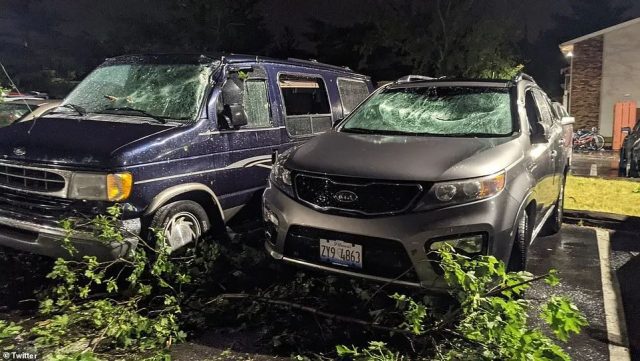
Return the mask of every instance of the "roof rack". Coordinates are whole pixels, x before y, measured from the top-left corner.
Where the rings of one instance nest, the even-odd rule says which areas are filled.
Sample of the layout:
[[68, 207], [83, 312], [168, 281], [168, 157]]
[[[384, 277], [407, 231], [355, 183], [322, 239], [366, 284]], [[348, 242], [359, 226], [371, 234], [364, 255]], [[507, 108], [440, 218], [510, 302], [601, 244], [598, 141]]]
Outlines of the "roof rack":
[[419, 81], [425, 81], [436, 80], [437, 78], [427, 76], [419, 75], [406, 75], [396, 80], [396, 83], [407, 83]]
[[307, 59], [309, 60], [290, 57], [285, 60], [292, 62], [295, 62], [305, 64], [317, 66], [320, 65], [329, 68], [333, 68], [343, 70], [347, 70], [351, 71], [351, 69], [347, 66], [338, 66], [319, 62], [315, 59]]
[[526, 80], [536, 83], [536, 82], [533, 77], [525, 73], [519, 73], [513, 78], [513, 82], [518, 82], [522, 80]]

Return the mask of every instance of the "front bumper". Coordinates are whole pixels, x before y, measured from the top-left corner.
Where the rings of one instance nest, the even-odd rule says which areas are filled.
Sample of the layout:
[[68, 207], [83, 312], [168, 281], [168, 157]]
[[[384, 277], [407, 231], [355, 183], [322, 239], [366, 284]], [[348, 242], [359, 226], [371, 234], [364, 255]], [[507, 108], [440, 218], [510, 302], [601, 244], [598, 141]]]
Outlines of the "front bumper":
[[136, 236], [140, 231], [140, 220], [136, 219], [124, 221], [123, 226], [131, 236], [126, 238], [123, 242], [115, 242], [107, 243], [99, 241], [91, 231], [74, 231], [69, 239], [78, 252], [72, 257], [64, 247], [62, 241], [67, 235], [67, 231], [60, 227], [49, 224], [38, 223], [36, 219], [29, 220], [24, 217], [4, 211], [0, 211], [0, 245], [15, 249], [38, 254], [55, 258], [81, 258], [86, 255], [95, 256], [101, 261], [114, 260], [124, 256], [137, 246], [138, 237]]
[[[445, 291], [447, 286], [436, 264], [429, 259], [424, 246], [432, 240], [449, 236], [481, 233], [487, 235], [486, 253], [505, 261], [509, 258], [515, 234], [514, 226], [520, 205], [508, 192], [504, 191], [495, 197], [478, 202], [430, 211], [410, 213], [392, 216], [371, 218], [359, 218], [323, 213], [297, 202], [270, 184], [263, 196], [263, 207], [277, 217], [277, 226], [268, 221], [269, 237], [264, 246], [273, 258], [312, 268], [380, 281], [422, 287], [438, 291]], [[290, 234], [301, 229], [312, 230], [317, 233], [344, 235], [348, 241], [362, 244], [364, 253], [363, 262], [363, 270], [354, 270], [320, 262], [319, 255], [304, 257], [297, 257], [290, 252], [291, 242], [297, 242]], [[388, 242], [390, 249], [401, 248], [409, 260], [409, 266], [415, 274], [415, 278], [380, 276], [377, 270], [367, 269], [367, 252], [368, 242], [379, 243], [381, 239]], [[378, 255], [384, 256], [384, 252], [377, 252]]]

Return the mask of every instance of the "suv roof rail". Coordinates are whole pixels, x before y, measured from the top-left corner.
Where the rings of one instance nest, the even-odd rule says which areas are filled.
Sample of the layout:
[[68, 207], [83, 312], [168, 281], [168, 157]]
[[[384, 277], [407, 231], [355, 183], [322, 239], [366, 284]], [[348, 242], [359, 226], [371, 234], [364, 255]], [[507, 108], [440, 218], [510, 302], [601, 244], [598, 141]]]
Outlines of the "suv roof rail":
[[536, 83], [535, 79], [531, 76], [525, 73], [518, 73], [513, 79], [514, 82], [518, 82], [522, 80], [526, 80]]
[[324, 67], [330, 68], [334, 68], [343, 70], [347, 70], [351, 71], [353, 69], [351, 69], [347, 66], [340, 66], [323, 63], [319, 62], [315, 59], [307, 59], [309, 60], [290, 57], [285, 60], [292, 62], [295, 62], [305, 64], [317, 66], [320, 65]]
[[419, 75], [406, 75], [396, 80], [396, 83], [406, 83], [420, 81], [425, 81], [436, 80], [437, 78], [427, 76]]

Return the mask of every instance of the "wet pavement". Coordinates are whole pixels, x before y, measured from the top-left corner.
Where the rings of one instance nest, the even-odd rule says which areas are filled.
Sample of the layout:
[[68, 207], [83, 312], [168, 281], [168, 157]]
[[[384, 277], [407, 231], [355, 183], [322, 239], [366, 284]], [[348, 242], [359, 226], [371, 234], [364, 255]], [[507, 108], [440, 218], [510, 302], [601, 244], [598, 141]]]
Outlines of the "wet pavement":
[[[539, 238], [532, 244], [529, 253], [529, 271], [537, 275], [545, 274], [550, 269], [557, 269], [562, 283], [554, 289], [543, 283], [537, 283], [525, 296], [541, 304], [554, 294], [559, 294], [569, 296], [587, 317], [589, 324], [582, 333], [571, 337], [568, 343], [562, 345], [574, 360], [629, 360], [629, 358], [616, 356], [615, 352], [627, 352], [625, 346], [631, 345], [631, 360], [640, 360], [640, 288], [637, 283], [640, 278], [640, 234], [608, 231], [570, 225], [564, 225], [561, 233], [555, 236]], [[215, 342], [198, 340], [177, 346], [174, 353], [175, 358], [185, 360], [200, 356], [211, 355], [211, 359], [226, 355], [227, 350], [238, 342], [215, 334]], [[38, 288], [32, 286], [38, 282], [33, 277], [18, 279], [16, 272], [0, 276], [0, 285], [16, 283], [26, 284], [28, 289]], [[272, 355], [260, 355], [260, 351], [247, 347], [244, 354], [238, 353], [239, 359], [252, 358], [258, 360], [274, 359]], [[610, 240], [611, 252], [606, 262], [598, 248], [604, 232]], [[620, 317], [620, 325], [611, 324], [611, 315], [626, 314], [626, 322]], [[603, 275], [607, 271], [613, 278], [614, 287], [608, 284]], [[617, 302], [611, 302], [611, 295], [620, 292]], [[603, 273], [602, 265], [607, 265], [609, 260], [612, 267]], [[9, 296], [6, 289], [0, 288], [0, 296]], [[616, 335], [625, 334], [624, 327], [629, 335], [617, 340]], [[0, 313], [9, 311], [1, 306]], [[27, 294], [20, 294], [18, 298], [27, 297]], [[5, 263], [11, 257], [4, 259]], [[34, 282], [27, 282], [33, 278]]]
[[614, 177], [618, 177], [619, 165], [619, 152], [609, 151], [602, 150], [604, 151], [598, 151], [580, 152], [574, 151], [572, 160], [571, 173], [575, 175], [582, 176]]

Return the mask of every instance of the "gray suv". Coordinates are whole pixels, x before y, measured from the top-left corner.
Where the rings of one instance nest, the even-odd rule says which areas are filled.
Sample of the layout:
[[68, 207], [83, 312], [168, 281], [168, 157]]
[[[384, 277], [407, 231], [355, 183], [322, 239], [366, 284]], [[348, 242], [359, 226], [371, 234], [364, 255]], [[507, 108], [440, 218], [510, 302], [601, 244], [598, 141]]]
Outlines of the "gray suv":
[[469, 256], [489, 254], [505, 261], [511, 271], [523, 270], [526, 265], [528, 247], [537, 236], [557, 233], [561, 228], [564, 186], [569, 166], [569, 145], [564, 136], [562, 120], [553, 109], [551, 101], [530, 76], [522, 74], [511, 80], [456, 80], [409, 77], [379, 89], [331, 131], [279, 155], [272, 169], [269, 186], [263, 195], [263, 216], [267, 223], [266, 249], [274, 258], [307, 267], [375, 280], [438, 289], [446, 287], [434, 251], [446, 244]]

